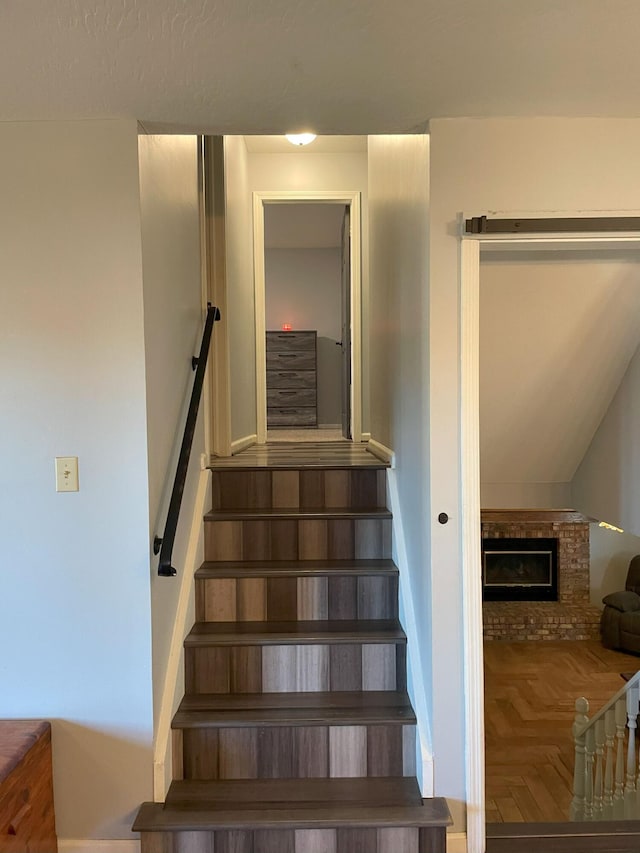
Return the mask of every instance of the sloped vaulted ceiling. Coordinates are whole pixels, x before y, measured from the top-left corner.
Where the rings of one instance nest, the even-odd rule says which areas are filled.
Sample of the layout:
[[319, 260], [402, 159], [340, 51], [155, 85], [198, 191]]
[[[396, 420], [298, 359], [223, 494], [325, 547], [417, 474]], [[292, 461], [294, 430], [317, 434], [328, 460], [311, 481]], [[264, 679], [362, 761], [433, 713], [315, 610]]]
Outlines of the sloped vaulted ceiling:
[[544, 260], [492, 260], [481, 264], [481, 318], [480, 383], [481, 477], [486, 483], [570, 483], [623, 377], [630, 360], [640, 342], [640, 258], [560, 260], [549, 257]]

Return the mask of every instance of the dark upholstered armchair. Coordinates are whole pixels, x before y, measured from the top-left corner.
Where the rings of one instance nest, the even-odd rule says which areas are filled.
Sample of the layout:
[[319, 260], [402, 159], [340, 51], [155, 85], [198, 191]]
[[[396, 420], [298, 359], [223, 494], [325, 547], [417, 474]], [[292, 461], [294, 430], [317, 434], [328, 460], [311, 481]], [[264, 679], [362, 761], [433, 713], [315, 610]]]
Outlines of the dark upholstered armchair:
[[602, 599], [605, 606], [601, 619], [601, 633], [603, 645], [607, 648], [616, 649], [640, 654], [640, 555], [636, 555], [630, 562], [624, 591], [617, 592], [607, 595]]

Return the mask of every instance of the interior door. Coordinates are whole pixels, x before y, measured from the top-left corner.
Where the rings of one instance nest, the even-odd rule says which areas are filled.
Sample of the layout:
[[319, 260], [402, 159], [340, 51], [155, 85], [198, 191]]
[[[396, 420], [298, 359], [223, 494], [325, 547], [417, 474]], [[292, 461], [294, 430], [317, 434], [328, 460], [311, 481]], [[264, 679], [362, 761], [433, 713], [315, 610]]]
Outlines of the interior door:
[[342, 353], [342, 433], [344, 439], [352, 439], [351, 426], [351, 245], [350, 222], [350, 207], [346, 205], [342, 224], [341, 243], [341, 290], [342, 312], [342, 337], [341, 341]]

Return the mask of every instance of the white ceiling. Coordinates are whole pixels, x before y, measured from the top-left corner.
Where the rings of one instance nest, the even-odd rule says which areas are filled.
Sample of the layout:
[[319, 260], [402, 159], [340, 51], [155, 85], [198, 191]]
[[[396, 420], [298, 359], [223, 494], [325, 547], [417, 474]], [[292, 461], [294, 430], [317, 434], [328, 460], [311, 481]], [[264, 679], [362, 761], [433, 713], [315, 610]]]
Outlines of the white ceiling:
[[142, 0], [16, 0], [0, 3], [0, 120], [112, 117], [136, 117], [150, 130], [169, 129], [226, 133], [275, 134], [308, 127], [323, 133], [358, 134], [423, 130], [429, 117], [511, 115], [638, 116], [640, 83], [640, 4], [635, 0], [518, 0], [484, 3], [473, 0], [406, 0], [398, 5], [382, 0]]
[[310, 144], [303, 146], [292, 145], [284, 135], [268, 135], [264, 136], [245, 136], [245, 142], [249, 153], [270, 154], [313, 154], [354, 153], [367, 151], [367, 136], [351, 136], [335, 135], [319, 136]]
[[265, 204], [265, 249], [313, 248], [333, 248], [341, 246], [341, 229], [345, 206], [338, 204]]
[[480, 419], [482, 480], [487, 483], [569, 483], [621, 381], [630, 360], [640, 342], [640, 258], [607, 260], [593, 256], [576, 260], [542, 261], [531, 258], [518, 261], [506, 257], [481, 263], [480, 306]]

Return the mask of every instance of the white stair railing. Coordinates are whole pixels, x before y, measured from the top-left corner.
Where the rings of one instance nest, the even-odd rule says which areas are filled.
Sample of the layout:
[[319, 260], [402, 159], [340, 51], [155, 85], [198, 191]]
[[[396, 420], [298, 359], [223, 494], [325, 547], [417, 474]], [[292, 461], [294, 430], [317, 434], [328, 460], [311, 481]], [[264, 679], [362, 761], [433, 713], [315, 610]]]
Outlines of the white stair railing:
[[588, 718], [589, 704], [585, 698], [576, 699], [573, 732], [575, 747], [574, 783], [570, 819], [574, 821], [636, 819], [640, 818], [640, 764], [636, 734], [638, 722], [640, 697], [640, 670], [627, 682], [593, 718]]

